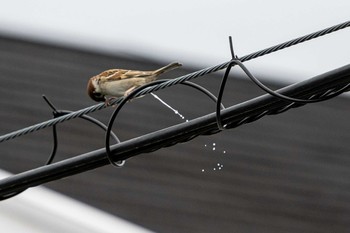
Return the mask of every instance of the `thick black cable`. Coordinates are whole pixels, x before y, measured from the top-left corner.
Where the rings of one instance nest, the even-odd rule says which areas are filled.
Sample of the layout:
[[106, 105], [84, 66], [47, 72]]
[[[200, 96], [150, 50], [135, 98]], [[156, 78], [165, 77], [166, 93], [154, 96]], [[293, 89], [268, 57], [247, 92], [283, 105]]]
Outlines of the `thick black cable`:
[[[350, 87], [346, 85], [339, 89], [335, 90], [329, 90], [318, 97], [312, 96], [308, 99], [299, 99], [283, 95], [268, 88], [252, 75], [246, 67], [242, 63], [242, 62], [262, 56], [312, 39], [313, 39], [344, 28], [350, 26], [350, 21], [347, 22], [301, 37], [295, 39], [251, 54], [238, 59], [234, 59], [235, 62], [230, 61], [217, 66], [211, 67], [162, 83], [156, 86], [151, 86], [141, 90], [135, 96], [135, 97], [139, 96], [174, 85], [185, 82], [191, 79], [217, 71], [221, 69], [228, 68], [227, 77], [231, 67], [234, 63], [238, 64], [251, 80], [268, 93], [273, 96], [283, 100], [293, 102], [293, 103], [286, 106], [282, 109], [277, 110], [281, 113], [292, 107], [297, 103], [312, 103], [326, 100], [335, 97]], [[59, 123], [78, 117], [80, 117], [86, 114], [105, 108], [104, 104], [99, 104], [74, 112], [58, 117], [55, 119], [48, 121], [7, 134], [0, 137], [0, 142], [12, 139], [50, 126], [54, 126]], [[220, 110], [217, 110], [217, 114], [216, 118], [218, 127], [223, 129], [221, 119]], [[22, 190], [15, 193], [11, 193], [3, 196], [0, 200], [8, 198], [18, 194], [26, 189]], [[252, 121], [254, 119], [247, 117], [238, 122], [238, 125]], [[255, 116], [254, 120], [258, 119], [263, 116], [269, 113], [267, 110]], [[116, 100], [112, 105], [123, 101], [123, 97]], [[217, 103], [221, 103], [221, 99], [217, 99]], [[109, 157], [110, 162], [114, 160]], [[108, 141], [108, 146], [110, 134], [109, 132]], [[231, 56], [234, 56], [233, 52]]]
[[[192, 120], [135, 138], [111, 146], [111, 150], [114, 160], [122, 160], [153, 151], [179, 143], [186, 142], [200, 135], [210, 135], [220, 132], [217, 128], [216, 117], [215, 112]], [[6, 195], [23, 189], [40, 185], [50, 181], [57, 180], [103, 166], [108, 165], [109, 161], [106, 157], [106, 148], [93, 151], [51, 164], [17, 174], [11, 176], [0, 180], [0, 195]], [[236, 105], [228, 107], [222, 112], [223, 121], [227, 124], [226, 128], [231, 129], [257, 120], [264, 116], [279, 114], [292, 108], [300, 107], [302, 104], [294, 103], [287, 103], [268, 94], [263, 95]], [[306, 98], [310, 96], [318, 97], [330, 94], [345, 86], [349, 87], [350, 81], [350, 64], [307, 80], [293, 84], [278, 91], [286, 95], [292, 95], [301, 98]]]

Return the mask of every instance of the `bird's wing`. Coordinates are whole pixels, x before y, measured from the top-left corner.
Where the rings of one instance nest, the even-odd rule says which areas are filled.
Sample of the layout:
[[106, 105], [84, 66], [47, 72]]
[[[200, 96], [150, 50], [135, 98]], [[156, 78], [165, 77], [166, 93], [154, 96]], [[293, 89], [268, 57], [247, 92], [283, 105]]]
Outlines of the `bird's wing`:
[[153, 75], [153, 72], [151, 71], [136, 71], [120, 69], [111, 69], [103, 72], [98, 76], [103, 77], [104, 77], [106, 81], [113, 81], [125, 79], [136, 78], [143, 78], [148, 77]]

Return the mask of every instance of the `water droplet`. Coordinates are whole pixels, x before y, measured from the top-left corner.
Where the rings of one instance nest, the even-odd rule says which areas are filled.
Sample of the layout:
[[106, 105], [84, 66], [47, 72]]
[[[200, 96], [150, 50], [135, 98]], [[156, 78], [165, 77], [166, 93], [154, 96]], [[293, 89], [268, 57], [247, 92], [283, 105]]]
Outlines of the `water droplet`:
[[203, 145], [206, 147], [207, 147], [207, 144]]
[[224, 155], [226, 152], [227, 151], [223, 151]]
[[213, 150], [214, 152], [216, 148], [214, 146]]
[[213, 146], [217, 145], [215, 144], [217, 143], [213, 143]]
[[217, 166], [220, 166], [220, 163], [218, 163]]
[[214, 172], [216, 169], [217, 168], [213, 168]]
[[202, 169], [202, 173], [203, 172], [206, 170]]

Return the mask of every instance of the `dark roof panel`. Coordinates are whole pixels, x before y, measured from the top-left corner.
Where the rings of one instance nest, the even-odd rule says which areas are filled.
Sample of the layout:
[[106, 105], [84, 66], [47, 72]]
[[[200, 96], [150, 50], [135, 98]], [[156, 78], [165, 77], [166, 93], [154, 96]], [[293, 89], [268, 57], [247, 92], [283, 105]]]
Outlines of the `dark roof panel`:
[[[212, 136], [202, 136], [188, 142], [130, 159], [122, 170], [108, 166], [47, 184], [51, 188], [104, 210], [158, 232], [348, 232], [350, 228], [349, 220], [350, 214], [350, 175], [349, 171], [350, 133], [348, 98], [339, 97], [327, 102], [312, 104], [275, 116], [268, 116], [256, 122]], [[86, 93], [87, 79], [105, 69], [114, 67], [151, 70], [170, 62], [159, 63], [145, 59], [106, 55], [2, 37], [0, 41], [0, 93], [2, 97], [0, 103], [1, 135], [42, 121], [52, 117], [51, 111], [40, 95], [46, 94], [59, 109], [77, 110], [93, 104]], [[152, 97], [148, 96], [129, 103], [122, 111], [114, 129], [121, 141], [182, 122], [180, 118]], [[52, 148], [52, 134], [50, 128], [0, 144], [1, 168], [16, 173], [43, 165]], [[59, 125], [59, 147], [56, 161], [104, 147], [104, 134], [100, 129], [81, 120], [77, 119]], [[187, 118], [191, 119], [214, 111], [215, 105], [200, 93], [184, 86], [176, 86], [156, 93]], [[249, 81], [231, 76], [223, 102], [228, 106], [263, 93]], [[195, 80], [215, 93], [220, 83], [220, 75], [216, 74]], [[108, 109], [91, 114], [106, 123], [112, 111]], [[184, 63], [185, 67], [170, 73], [165, 78], [175, 77], [192, 71]]]

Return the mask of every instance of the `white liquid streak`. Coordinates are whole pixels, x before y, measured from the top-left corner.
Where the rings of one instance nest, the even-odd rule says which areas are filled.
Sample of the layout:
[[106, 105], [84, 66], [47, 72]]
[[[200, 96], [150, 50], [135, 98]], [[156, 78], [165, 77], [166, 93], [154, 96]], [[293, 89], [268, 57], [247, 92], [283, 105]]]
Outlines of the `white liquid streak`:
[[[168, 104], [155, 94], [153, 93], [151, 93], [151, 95], [166, 107], [170, 109], [171, 110], [183, 120], [185, 120], [185, 117], [181, 114], [180, 114], [178, 110], [175, 109]], [[224, 166], [223, 164], [217, 163], [218, 171], [219, 170], [221, 170]], [[216, 149], [216, 142], [212, 143], [213, 148], [212, 149], [214, 152]], [[215, 166], [213, 169], [215, 172], [217, 169]], [[203, 172], [205, 172], [205, 169], [200, 170]], [[223, 151], [224, 155], [226, 152], [227, 151]], [[207, 144], [206, 144], [203, 146], [207, 147]], [[187, 118], [186, 121], [187, 122], [188, 122]]]
[[[175, 109], [168, 104], [159, 97], [153, 93], [151, 93], [152, 96], [159, 101], [165, 106], [171, 110], [183, 120], [185, 120], [185, 117], [181, 114], [180, 114], [178, 110]], [[186, 121], [187, 122], [188, 122], [187, 118]]]

